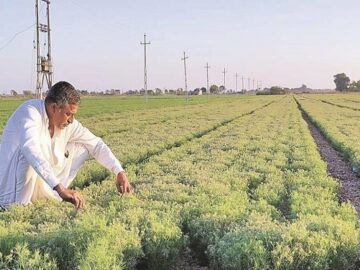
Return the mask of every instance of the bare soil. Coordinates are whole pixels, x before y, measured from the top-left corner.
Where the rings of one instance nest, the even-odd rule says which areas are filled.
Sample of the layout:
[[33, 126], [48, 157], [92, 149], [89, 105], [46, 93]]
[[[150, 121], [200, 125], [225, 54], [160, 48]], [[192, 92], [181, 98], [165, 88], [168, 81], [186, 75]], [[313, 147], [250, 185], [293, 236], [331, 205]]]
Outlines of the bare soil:
[[319, 151], [323, 160], [327, 163], [327, 167], [328, 173], [339, 181], [341, 186], [338, 192], [338, 195], [341, 202], [345, 202], [350, 201], [357, 211], [359, 218], [360, 216], [360, 178], [353, 170], [351, 163], [343, 157], [343, 155], [337, 151], [318, 129], [310, 120], [304, 112], [302, 111], [303, 118], [307, 123], [310, 131], [317, 145]]
[[176, 265], [172, 270], [208, 270], [210, 269], [206, 266], [200, 266], [200, 264], [198, 260], [193, 256], [192, 257], [192, 253], [191, 249], [187, 248], [184, 252], [182, 256], [183, 257], [180, 257]]

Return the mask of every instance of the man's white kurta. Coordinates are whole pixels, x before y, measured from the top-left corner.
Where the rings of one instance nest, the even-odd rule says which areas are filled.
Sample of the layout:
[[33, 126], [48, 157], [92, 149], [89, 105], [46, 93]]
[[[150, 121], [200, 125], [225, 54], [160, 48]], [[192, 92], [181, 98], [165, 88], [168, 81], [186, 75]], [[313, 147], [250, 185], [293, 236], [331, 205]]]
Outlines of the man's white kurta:
[[43, 100], [29, 100], [21, 105], [13, 114], [8, 121], [4, 129], [0, 146], [0, 205], [7, 206], [14, 203], [28, 203], [28, 201], [22, 201], [22, 195], [25, 191], [25, 187], [38, 178], [43, 179], [52, 190], [60, 182], [66, 186], [71, 183], [64, 183], [68, 179], [61, 179], [64, 175], [64, 170], [69, 166], [65, 166], [74, 158], [74, 145], [79, 145], [87, 150], [90, 156], [94, 157], [97, 161], [116, 175], [123, 170], [119, 162], [104, 142], [93, 134], [76, 120], [65, 128], [61, 130], [56, 128], [52, 139], [48, 130], [49, 124], [49, 120], [45, 108], [45, 104]]

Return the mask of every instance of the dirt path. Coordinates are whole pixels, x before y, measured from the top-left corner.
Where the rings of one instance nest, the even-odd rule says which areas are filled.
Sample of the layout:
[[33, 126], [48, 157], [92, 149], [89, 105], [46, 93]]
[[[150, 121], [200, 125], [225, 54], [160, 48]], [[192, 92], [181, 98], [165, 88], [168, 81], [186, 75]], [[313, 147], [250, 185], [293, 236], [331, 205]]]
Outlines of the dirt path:
[[307, 123], [310, 131], [316, 143], [322, 158], [327, 164], [328, 173], [335, 178], [340, 182], [341, 186], [338, 192], [338, 195], [342, 203], [343, 202], [350, 201], [357, 211], [359, 219], [360, 217], [360, 179], [352, 169], [351, 163], [344, 158], [339, 152], [335, 150], [329, 142], [309, 119], [304, 111], [299, 107], [302, 112], [302, 116]]
[[192, 252], [188, 247], [179, 259], [175, 267], [170, 270], [208, 270], [210, 269], [206, 266], [200, 266], [200, 264], [197, 259], [192, 256]]

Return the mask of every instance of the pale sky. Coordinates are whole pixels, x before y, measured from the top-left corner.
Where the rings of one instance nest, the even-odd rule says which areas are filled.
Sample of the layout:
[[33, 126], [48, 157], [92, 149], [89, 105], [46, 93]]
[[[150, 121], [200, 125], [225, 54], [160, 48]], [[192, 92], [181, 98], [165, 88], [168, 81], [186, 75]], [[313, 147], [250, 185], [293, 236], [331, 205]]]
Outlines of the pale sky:
[[[360, 25], [360, 1], [356, 0], [230, 0], [226, 1], [212, 0], [184, 0], [180, 1], [164, 0], [110, 0], [106, 1], [84, 0], [51, 0], [52, 50], [54, 69], [54, 81], [66, 80], [72, 83], [76, 88], [92, 90], [120, 89], [125, 90], [143, 88], [143, 48], [140, 44], [145, 32], [152, 44], [148, 46], [148, 88], [163, 88], [174, 89], [184, 86], [184, 68], [181, 60], [184, 50], [189, 57], [187, 61], [188, 89], [206, 86], [206, 62], [210, 65], [209, 76], [210, 84], [223, 85], [223, 69], [226, 68], [226, 88], [235, 90], [235, 72], [239, 74], [238, 84], [241, 89], [241, 76], [261, 81], [264, 87], [275, 85], [286, 87], [299, 87], [303, 83], [312, 88], [334, 88], [333, 75], [344, 72], [353, 80], [360, 80], [360, 37], [358, 33]], [[35, 21], [34, 0], [0, 0], [0, 92], [8, 92], [12, 90], [35, 89], [35, 52], [33, 48], [35, 26], [30, 27]], [[9, 43], [16, 33], [29, 29], [18, 35]]]

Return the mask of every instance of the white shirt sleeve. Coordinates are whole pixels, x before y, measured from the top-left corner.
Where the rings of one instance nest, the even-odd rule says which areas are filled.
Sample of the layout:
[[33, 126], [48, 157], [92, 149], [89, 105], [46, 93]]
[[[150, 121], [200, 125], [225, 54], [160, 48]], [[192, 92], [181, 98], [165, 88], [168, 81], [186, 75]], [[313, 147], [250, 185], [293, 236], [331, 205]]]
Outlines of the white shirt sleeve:
[[102, 139], [96, 136], [91, 132], [87, 128], [83, 127], [81, 123], [74, 119], [74, 122], [68, 126], [72, 128], [70, 136], [69, 142], [75, 142], [83, 144], [89, 152], [89, 154], [93, 157], [103, 166], [114, 173], [116, 176], [120, 172], [124, 171], [119, 161], [114, 155], [109, 148], [102, 140]]
[[49, 161], [45, 158], [43, 153], [41, 149], [41, 140], [40, 134], [42, 119], [40, 114], [38, 110], [31, 106], [25, 106], [24, 109], [24, 116], [20, 119], [20, 123], [19, 127], [21, 151], [24, 156], [28, 162], [33, 168], [39, 176], [45, 180], [49, 185], [52, 188], [59, 184], [59, 181], [54, 174], [53, 170]]

